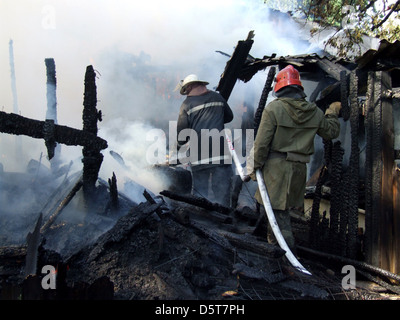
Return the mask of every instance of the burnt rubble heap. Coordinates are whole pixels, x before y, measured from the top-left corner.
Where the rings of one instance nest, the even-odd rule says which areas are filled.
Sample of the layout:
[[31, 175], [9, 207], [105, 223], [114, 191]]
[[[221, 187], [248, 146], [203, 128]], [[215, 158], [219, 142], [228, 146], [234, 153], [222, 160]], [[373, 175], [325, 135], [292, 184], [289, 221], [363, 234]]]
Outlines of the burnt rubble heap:
[[[178, 300], [206, 300], [223, 299], [227, 300], [366, 299], [396, 299], [400, 291], [397, 284], [400, 279], [398, 275], [363, 260], [363, 256], [357, 255], [362, 249], [356, 221], [352, 217], [344, 219], [344, 212], [353, 212], [361, 206], [367, 208], [369, 200], [359, 196], [361, 179], [353, 170], [358, 170], [358, 157], [351, 151], [349, 170], [342, 165], [344, 151], [338, 142], [323, 147], [324, 159], [309, 181], [313, 203], [311, 215], [292, 215], [293, 228], [298, 246], [299, 259], [312, 275], [306, 275], [291, 266], [281, 248], [267, 243], [265, 217], [260, 217], [256, 203], [239, 203], [235, 208], [225, 207], [207, 199], [191, 195], [191, 173], [177, 166], [157, 165], [148, 169], [155, 179], [167, 180], [164, 191], [156, 195], [134, 181], [130, 181], [141, 194], [141, 201], [135, 202], [118, 190], [118, 177], [114, 174], [105, 182], [98, 175], [103, 159], [101, 151], [107, 148], [107, 142], [97, 135], [97, 122], [101, 120], [101, 112], [97, 110], [95, 75], [93, 67], [88, 65], [85, 76], [83, 130], [60, 126], [54, 118], [41, 121], [26, 118], [19, 115], [0, 112], [0, 132], [45, 140], [49, 159], [57, 159], [57, 164], [48, 168], [40, 161], [31, 160], [25, 173], [6, 172], [0, 165], [0, 228], [0, 299], [30, 299], [70, 300], [83, 299], [154, 300], [159, 299]], [[289, 63], [295, 63], [309, 72], [317, 66], [334, 74], [336, 82], [330, 82], [327, 91], [318, 101], [321, 105], [332, 98], [329, 94], [339, 95], [349, 89], [350, 101], [349, 113], [342, 116], [351, 122], [352, 140], [356, 139], [360, 116], [351, 105], [357, 105], [357, 77], [346, 66], [313, 56], [251, 58], [248, 54], [253, 41], [251, 32], [247, 39], [239, 42], [222, 76], [218, 90], [228, 99], [237, 79], [248, 82], [254, 73], [270, 65], [282, 67]], [[63, 164], [57, 153], [58, 144], [82, 146], [82, 169], [74, 173], [71, 164]], [[352, 265], [357, 271], [357, 288], [343, 288], [343, 265]], [[275, 70], [274, 66], [269, 72], [256, 115], [256, 122], [266, 104]], [[346, 209], [338, 206], [342, 191], [337, 184], [343, 176], [351, 187]], [[323, 197], [332, 200], [330, 224], [326, 215], [317, 213]], [[54, 61], [45, 59], [50, 83], [56, 86]], [[54, 267], [55, 278], [48, 277], [46, 266]], [[51, 106], [55, 105], [53, 86], [47, 97], [53, 96]], [[53, 279], [55, 289], [47, 288]], [[349, 231], [342, 235], [344, 227]], [[330, 193], [326, 197], [326, 186]]]

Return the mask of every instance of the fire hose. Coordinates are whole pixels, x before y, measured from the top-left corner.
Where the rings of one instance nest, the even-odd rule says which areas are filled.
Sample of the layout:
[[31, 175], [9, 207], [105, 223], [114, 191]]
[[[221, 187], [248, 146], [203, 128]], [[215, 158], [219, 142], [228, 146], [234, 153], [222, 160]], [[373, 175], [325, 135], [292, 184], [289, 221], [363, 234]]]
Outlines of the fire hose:
[[[302, 266], [302, 265], [294, 255], [288, 246], [281, 232], [275, 217], [270, 201], [261, 170], [257, 168], [256, 173], [256, 177], [259, 189], [265, 209], [268, 220], [271, 226], [272, 230], [279, 245], [285, 252], [286, 257], [292, 265], [294, 267], [298, 270], [308, 275], [312, 275], [309, 271]], [[230, 138], [225, 130], [225, 134], [229, 149], [231, 154], [237, 170], [243, 182], [245, 179], [245, 174]]]

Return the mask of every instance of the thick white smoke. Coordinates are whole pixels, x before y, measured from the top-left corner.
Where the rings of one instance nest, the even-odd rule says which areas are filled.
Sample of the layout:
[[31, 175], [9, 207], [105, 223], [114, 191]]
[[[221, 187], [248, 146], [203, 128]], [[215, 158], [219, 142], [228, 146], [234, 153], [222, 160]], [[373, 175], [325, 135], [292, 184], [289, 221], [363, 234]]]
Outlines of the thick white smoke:
[[[103, 122], [99, 122], [99, 136], [109, 141], [109, 148], [103, 152], [107, 159], [110, 150], [120, 153], [126, 162], [143, 165], [146, 132], [152, 128], [160, 128], [168, 133], [168, 121], [176, 120], [183, 97], [173, 91], [177, 82], [192, 72], [210, 82], [209, 88], [215, 88], [229, 58], [215, 51], [219, 50], [231, 55], [238, 40], [244, 40], [251, 29], [255, 32], [254, 44], [250, 54], [258, 58], [275, 53], [279, 55], [289, 55], [306, 52], [308, 44], [298, 41], [297, 26], [282, 14], [272, 14], [261, 1], [220, 0], [191, 2], [171, 0], [138, 1], [122, 0], [33, 0], [29, 1], [1, 0], [0, 5], [0, 85], [1, 89], [0, 106], [2, 111], [13, 112], [8, 45], [11, 38], [14, 43], [14, 55], [19, 113], [26, 117], [43, 120], [46, 114], [46, 79], [45, 58], [54, 58], [56, 66], [58, 124], [82, 129], [82, 107], [86, 65], [93, 65], [98, 74], [97, 84], [98, 108], [103, 114]], [[47, 155], [44, 141], [23, 137], [23, 157], [15, 159], [15, 137], [0, 133], [0, 152], [5, 171], [22, 170], [31, 158], [38, 159], [41, 153]], [[246, 99], [256, 107], [265, 81], [266, 72], [260, 72], [249, 84], [238, 82], [229, 102], [235, 113], [235, 119], [230, 126], [240, 128], [240, 103]], [[81, 157], [81, 148], [62, 146], [62, 157], [66, 161]], [[107, 175], [114, 170], [114, 161], [105, 159], [102, 171]]]

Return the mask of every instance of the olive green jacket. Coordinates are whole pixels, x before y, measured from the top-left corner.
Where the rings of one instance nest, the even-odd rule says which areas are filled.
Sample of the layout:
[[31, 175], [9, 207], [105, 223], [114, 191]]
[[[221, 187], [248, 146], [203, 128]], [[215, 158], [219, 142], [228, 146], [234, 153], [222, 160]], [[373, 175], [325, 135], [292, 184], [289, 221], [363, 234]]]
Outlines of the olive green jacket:
[[[255, 169], [262, 169], [265, 182], [273, 209], [284, 210], [294, 207], [303, 207], [307, 170], [306, 166], [307, 158], [314, 153], [314, 139], [316, 134], [325, 139], [334, 139], [338, 137], [340, 130], [340, 124], [336, 114], [328, 113], [324, 114], [314, 103], [309, 103], [305, 99], [285, 98], [276, 98], [264, 109], [253, 148], [247, 162], [247, 171], [251, 178], [255, 181]], [[272, 151], [295, 155], [290, 161], [283, 157], [272, 157]], [[256, 197], [257, 201], [262, 204], [261, 197], [257, 189]]]

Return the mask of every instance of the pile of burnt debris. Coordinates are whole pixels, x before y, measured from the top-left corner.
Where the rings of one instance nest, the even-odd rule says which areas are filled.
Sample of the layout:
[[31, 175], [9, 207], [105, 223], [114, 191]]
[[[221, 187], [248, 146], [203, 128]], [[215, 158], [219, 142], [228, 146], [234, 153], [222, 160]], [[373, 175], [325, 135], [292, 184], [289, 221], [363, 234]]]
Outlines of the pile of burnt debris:
[[[23, 196], [30, 192], [36, 199], [33, 203], [47, 203], [44, 207], [31, 206], [19, 212], [9, 213], [3, 206], [0, 221], [2, 232], [0, 252], [0, 295], [2, 299], [117, 299], [121, 300], [176, 299], [276, 300], [317, 299], [387, 299], [397, 297], [394, 286], [360, 287], [366, 283], [357, 274], [357, 288], [345, 290], [341, 282], [345, 275], [340, 272], [344, 261], [337, 261], [331, 257], [316, 256], [314, 252], [306, 249], [308, 234], [308, 221], [303, 217], [293, 217], [294, 230], [299, 246], [299, 259], [313, 275], [305, 275], [291, 266], [286, 259], [283, 250], [266, 242], [265, 230], [255, 207], [239, 205], [236, 209], [225, 207], [204, 198], [195, 197], [183, 191], [181, 187], [190, 190], [184, 185], [174, 184], [157, 195], [143, 188], [143, 202], [135, 203], [117, 189], [117, 180], [114, 174], [108, 182], [98, 179], [96, 194], [92, 204], [85, 203], [81, 189], [81, 171], [70, 175], [65, 167], [56, 180], [59, 184], [41, 182], [42, 188], [37, 188], [37, 181], [31, 179], [34, 169], [24, 177], [30, 183], [20, 184], [18, 180], [9, 180], [9, 185], [0, 190], [1, 196], [13, 198], [9, 192]], [[49, 288], [50, 279], [44, 266], [54, 266], [54, 289]], [[176, 168], [156, 168], [161, 175], [169, 173], [172, 178], [177, 175]], [[374, 270], [368, 270], [361, 265], [358, 271], [370, 277]], [[28, 234], [20, 232], [22, 223], [30, 230]], [[11, 173], [1, 172], [3, 176]], [[188, 174], [182, 171], [178, 175]]]

